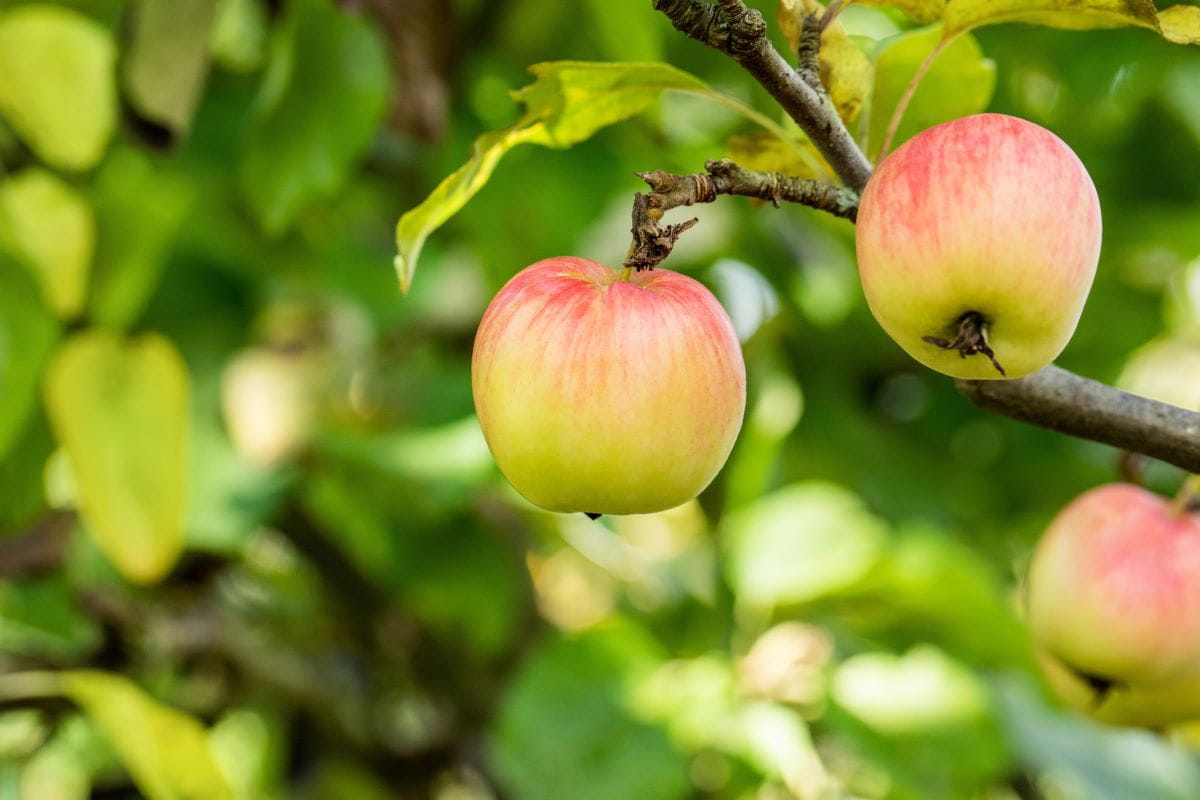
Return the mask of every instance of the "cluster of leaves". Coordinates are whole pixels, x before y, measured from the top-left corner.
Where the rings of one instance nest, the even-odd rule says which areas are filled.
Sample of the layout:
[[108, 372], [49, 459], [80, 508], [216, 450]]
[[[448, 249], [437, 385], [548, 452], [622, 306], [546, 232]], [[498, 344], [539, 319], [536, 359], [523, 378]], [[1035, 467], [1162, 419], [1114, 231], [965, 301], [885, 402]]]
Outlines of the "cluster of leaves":
[[[612, 262], [625, 251], [633, 169], [687, 170], [724, 152], [751, 166], [831, 179], [811, 145], [731, 64], [681, 38], [641, 0], [452, 4], [463, 35], [450, 137], [436, 149], [387, 132], [382, 123], [394, 83], [432, 77], [390, 73], [386, 27], [322, 0], [0, 2], [0, 704], [0, 798], [370, 798], [991, 797], [1006, 791], [1092, 798], [1185, 798], [1200, 795], [1200, 766], [1149, 734], [1107, 732], [1047, 707], [1037, 690], [1011, 587], [1037, 530], [1071, 495], [1112, 475], [1109, 452], [976, 415], [944, 384], [917, 370], [871, 324], [855, 283], [850, 226], [804, 212], [756, 209], [735, 200], [706, 208], [671, 260], [714, 286], [744, 339], [751, 382], [747, 424], [724, 475], [700, 501], [661, 515], [594, 522], [531, 509], [498, 476], [470, 411], [470, 337], [487, 298], [516, 270], [539, 257], [570, 252]], [[1079, 371], [1111, 379], [1133, 349], [1167, 326], [1180, 342], [1196, 327], [1200, 135], [1197, 55], [1136, 31], [1089, 34], [969, 27], [1014, 19], [1081, 28], [1127, 23], [1184, 38], [1194, 9], [1012, 7], [955, 0], [894, 11], [852, 4], [827, 32], [825, 75], [839, 109], [874, 153], [912, 76], [930, 62], [896, 136], [987, 107], [1032, 118], [1061, 132], [1091, 167], [1110, 222], [1101, 277], [1068, 358]], [[400, 222], [400, 273], [407, 289], [418, 252], [432, 230], [421, 277], [401, 299], [388, 265], [395, 210], [415, 206]], [[528, 64], [566, 56], [593, 60], [541, 65], [519, 120], [504, 93]], [[795, 17], [817, 7], [783, 2], [780, 31], [795, 36]], [[1126, 374], [1174, 377], [1173, 358]], [[570, 151], [547, 153], [508, 150], [525, 141]], [[285, 419], [286, 441], [255, 436]], [[451, 173], [482, 128], [470, 164]]]

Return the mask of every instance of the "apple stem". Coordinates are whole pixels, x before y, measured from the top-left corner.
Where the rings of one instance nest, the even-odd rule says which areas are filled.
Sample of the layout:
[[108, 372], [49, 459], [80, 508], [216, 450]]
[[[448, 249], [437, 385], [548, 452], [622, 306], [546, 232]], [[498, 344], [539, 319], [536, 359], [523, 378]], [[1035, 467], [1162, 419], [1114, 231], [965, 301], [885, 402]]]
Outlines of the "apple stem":
[[987, 331], [988, 323], [982, 314], [974, 310], [965, 312], [958, 320], [959, 327], [955, 339], [951, 340], [933, 336], [923, 336], [922, 340], [943, 349], [957, 350], [962, 358], [981, 353], [988, 357], [994, 367], [1001, 375], [1006, 377], [1006, 372], [997, 359], [988, 341]]
[[1195, 505], [1197, 498], [1197, 492], [1200, 492], [1200, 475], [1191, 474], [1183, 482], [1171, 505], [1172, 512], [1177, 516], [1187, 513], [1191, 513], [1196, 510]]

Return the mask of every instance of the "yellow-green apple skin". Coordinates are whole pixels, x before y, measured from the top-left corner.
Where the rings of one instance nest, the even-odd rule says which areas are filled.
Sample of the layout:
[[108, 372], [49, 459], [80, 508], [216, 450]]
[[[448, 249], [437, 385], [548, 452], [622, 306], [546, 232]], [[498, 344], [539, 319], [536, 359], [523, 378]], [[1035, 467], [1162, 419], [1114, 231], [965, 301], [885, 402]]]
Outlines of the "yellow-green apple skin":
[[[869, 307], [884, 330], [912, 357], [930, 368], [958, 378], [992, 379], [1021, 377], [1051, 363], [1064, 348], [1075, 329], [1096, 271], [1101, 241], [1101, 211], [1095, 187], [1081, 161], [1062, 140], [1036, 124], [1001, 114], [978, 114], [932, 127], [903, 144], [880, 163], [863, 192], [857, 217], [856, 240], [860, 278]], [[977, 312], [985, 322], [988, 341], [1006, 377], [982, 353], [966, 357], [922, 339], [927, 336], [951, 341], [967, 312]]]
[[1063, 705], [1110, 725], [1141, 727], [1154, 729], [1200, 719], [1200, 672], [1164, 682], [1140, 684], [1117, 684], [1101, 689], [1089, 684], [1087, 680], [1065, 666], [1055, 658], [1043, 652], [1036, 652], [1036, 658], [1047, 685]]
[[1200, 520], [1165, 499], [1138, 486], [1117, 483], [1098, 487], [1074, 499], [1052, 522], [1034, 550], [1026, 586], [1027, 615], [1035, 645], [1076, 673], [1102, 683], [1133, 687], [1177, 681], [1200, 673]]
[[492, 300], [479, 325], [473, 350], [472, 387], [479, 422], [495, 460], [508, 481], [529, 501], [551, 511], [602, 514], [650, 513], [678, 506], [700, 493], [723, 467], [740, 429], [745, 405], [745, 371], [740, 346], [730, 319], [712, 293], [692, 278], [664, 269], [625, 273], [582, 258], [562, 257], [539, 261], [516, 274]]

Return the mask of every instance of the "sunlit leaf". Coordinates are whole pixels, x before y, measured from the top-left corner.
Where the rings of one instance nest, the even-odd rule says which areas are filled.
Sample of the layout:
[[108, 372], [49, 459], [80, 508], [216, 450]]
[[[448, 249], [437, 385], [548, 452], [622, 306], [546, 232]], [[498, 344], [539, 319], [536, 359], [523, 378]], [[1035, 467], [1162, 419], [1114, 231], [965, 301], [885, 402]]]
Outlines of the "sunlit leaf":
[[89, 168], [99, 161], [115, 127], [117, 107], [114, 74], [116, 52], [109, 32], [79, 12], [57, 6], [34, 4], [0, 12], [0, 110], [16, 133], [47, 163], [61, 168], [77, 170]]
[[1200, 6], [1180, 4], [1166, 8], [1158, 12], [1158, 21], [1163, 37], [1174, 43], [1181, 44], [1200, 44]]
[[876, 57], [875, 82], [869, 118], [868, 154], [873, 159], [878, 157], [893, 113], [912, 79], [935, 48], [942, 47], [912, 97], [890, 145], [893, 149], [915, 134], [936, 124], [983, 111], [989, 105], [996, 83], [996, 64], [985, 57], [977, 41], [966, 33], [944, 44], [941, 28], [936, 26], [903, 34], [886, 43]]
[[[852, 41], [839, 20], [835, 20], [822, 32], [819, 56], [821, 78], [839, 115], [847, 122], [853, 121], [861, 110], [872, 85], [872, 64], [857, 44]], [[778, 15], [780, 26], [793, 51], [797, 50], [806, 15], [823, 15], [826, 7], [818, 0], [780, 0]]]
[[60, 318], [72, 318], [81, 312], [86, 300], [87, 282], [95, 246], [95, 223], [92, 210], [86, 199], [52, 173], [31, 167], [0, 184], [0, 244], [31, 269], [39, 283], [46, 302]]
[[421, 249], [428, 236], [455, 214], [486, 184], [503, 155], [519, 144], [532, 143], [555, 148], [567, 148], [589, 137], [602, 127], [622, 121], [650, 107], [664, 91], [680, 91], [701, 95], [743, 114], [785, 142], [795, 140], [782, 127], [745, 105], [709, 88], [703, 81], [670, 65], [658, 63], [602, 63], [562, 61], [532, 65], [535, 82], [513, 93], [514, 98], [527, 107], [521, 119], [508, 129], [486, 133], [475, 141], [470, 160], [442, 181], [423, 202], [400, 217], [396, 232], [398, 253], [394, 262], [402, 292], [408, 290]]
[[103, 672], [87, 670], [63, 673], [59, 679], [62, 693], [77, 703], [107, 739], [143, 794], [150, 800], [234, 800], [234, 795], [216, 763], [210, 748], [207, 730], [194, 717], [158, 702], [125, 677]]
[[210, 32], [215, 17], [216, 0], [138, 0], [133, 5], [130, 38], [122, 59], [122, 75], [126, 94], [135, 110], [144, 118], [167, 128], [176, 135], [186, 132], [201, 95], [208, 69], [210, 52]]
[[351, 166], [364, 154], [384, 116], [390, 73], [383, 43], [367, 19], [343, 11], [322, 0], [299, 0], [289, 4], [272, 46], [268, 64], [244, 146], [239, 176], [242, 189], [261, 226], [272, 235], [284, 232], [302, 210], [341, 187]]
[[217, 0], [217, 8], [212, 33], [212, 52], [214, 60], [221, 66], [231, 71], [248, 72], [259, 68], [264, 60], [268, 25], [267, 10], [262, 0]]
[[112, 332], [96, 329], [77, 335], [63, 344], [48, 366], [45, 385], [46, 407], [58, 440], [70, 457], [84, 520], [100, 549], [128, 579], [150, 583], [162, 577], [174, 564], [181, 551], [185, 487], [185, 449], [188, 413], [188, 372], [181, 357], [169, 340], [152, 333], [128, 341]]
[[1200, 411], [1200, 340], [1194, 335], [1159, 338], [1145, 344], [1131, 355], [1115, 384], [1119, 388], [1128, 392], [1194, 411]]
[[38, 381], [43, 363], [59, 333], [57, 324], [41, 302], [37, 288], [26, 271], [6, 258], [0, 257], [0, 463], [4, 463], [5, 457], [28, 421], [36, 401]]
[[796, 484], [776, 491], [727, 517], [720, 532], [726, 547], [726, 572], [739, 602], [765, 608], [808, 601], [848, 587], [863, 577], [878, 558], [889, 534], [886, 523], [869, 512], [857, 495], [836, 485], [815, 482]]
[[1157, 29], [1156, 11], [1152, 0], [1041, 0], [948, 0], [944, 16], [946, 37], [980, 26], [1008, 22], [1020, 22], [1076, 30], [1120, 27], [1132, 25]]
[[943, 13], [946, 6], [946, 0], [856, 0], [857, 3], [866, 6], [882, 8], [894, 8], [898, 9], [915, 22], [922, 25], [931, 24], [941, 19]]

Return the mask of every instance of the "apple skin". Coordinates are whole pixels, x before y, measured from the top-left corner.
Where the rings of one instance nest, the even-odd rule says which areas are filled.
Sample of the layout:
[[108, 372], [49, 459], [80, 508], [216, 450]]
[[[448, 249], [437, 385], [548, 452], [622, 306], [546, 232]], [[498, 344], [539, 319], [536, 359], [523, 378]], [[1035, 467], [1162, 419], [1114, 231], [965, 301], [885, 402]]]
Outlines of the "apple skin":
[[1200, 519], [1175, 509], [1168, 500], [1132, 484], [1109, 484], [1092, 490], [1073, 500], [1052, 522], [1035, 549], [1027, 581], [1027, 613], [1035, 645], [1075, 672], [1131, 688], [1180, 680], [1200, 673]]
[[983, 354], [967, 357], [924, 340], [925, 335], [953, 341], [961, 318], [971, 310], [983, 316], [990, 345], [1009, 378], [1021, 377], [1049, 364], [1064, 348], [1075, 329], [1096, 271], [1101, 241], [1101, 213], [1096, 190], [1083, 164], [1065, 143], [1039, 125], [1001, 114], [978, 114], [934, 126], [906, 142], [882, 161], [864, 189], [857, 217], [856, 240], [860, 278], [869, 307], [884, 330], [917, 361], [940, 372], [962, 379], [1004, 378]]
[[537, 262], [515, 275], [492, 300], [479, 325], [472, 358], [472, 387], [478, 417], [489, 447], [504, 476], [529, 502], [552, 511], [603, 514], [651, 513], [678, 506], [700, 493], [722, 468], [740, 429], [745, 405], [745, 370], [740, 346], [730, 319], [712, 293], [692, 278], [663, 269], [625, 273], [582, 258], [560, 257]]
[[1098, 691], [1077, 674], [1053, 657], [1043, 652], [1036, 652], [1035, 656], [1047, 685], [1063, 704], [1092, 718], [1111, 725], [1142, 727], [1156, 729], [1193, 720], [1200, 719], [1200, 672], [1165, 682], [1144, 684], [1115, 685], [1104, 691]]

